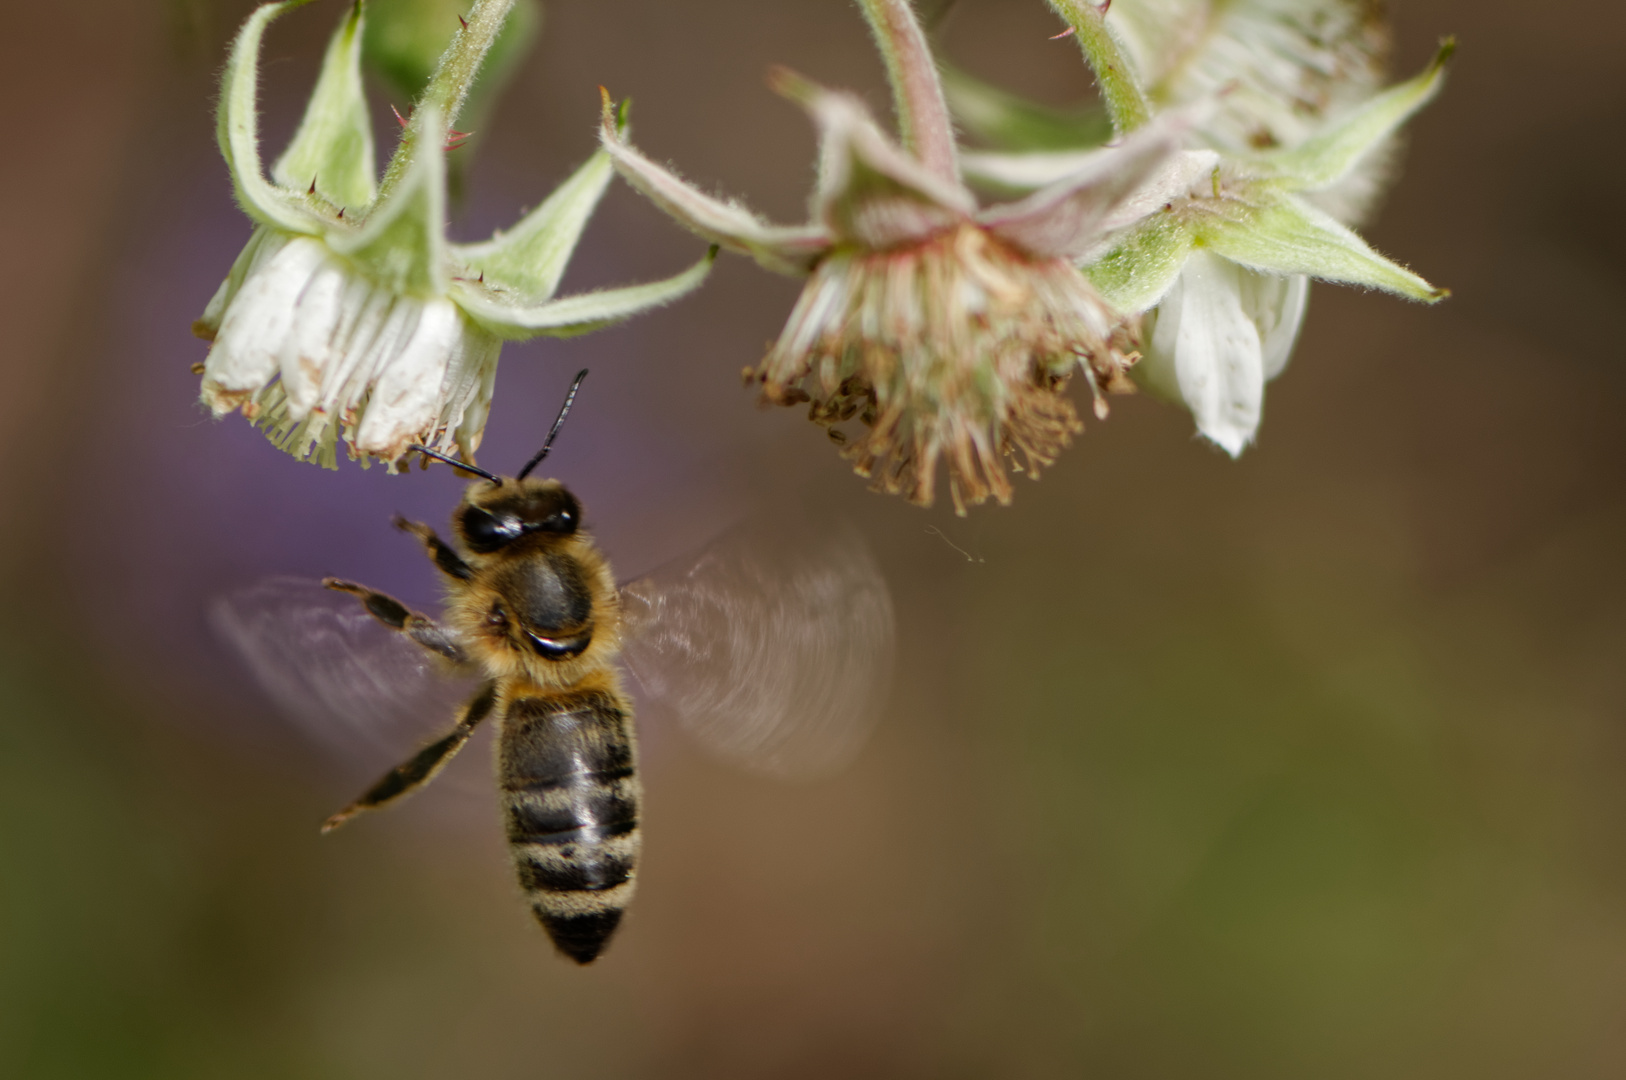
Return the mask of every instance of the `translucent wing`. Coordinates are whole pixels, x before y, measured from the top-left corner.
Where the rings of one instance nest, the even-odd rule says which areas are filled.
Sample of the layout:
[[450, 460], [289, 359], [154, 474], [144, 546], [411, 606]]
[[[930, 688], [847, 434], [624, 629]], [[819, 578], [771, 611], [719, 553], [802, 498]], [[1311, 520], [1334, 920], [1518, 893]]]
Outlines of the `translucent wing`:
[[451, 727], [458, 704], [472, 692], [474, 680], [446, 678], [439, 664], [421, 648], [377, 622], [352, 596], [331, 591], [312, 579], [273, 578], [215, 600], [209, 615], [216, 630], [238, 651], [258, 681], [285, 714], [303, 730], [339, 754], [373, 766], [385, 767], [423, 739]]
[[650, 697], [673, 711], [684, 728], [703, 745], [730, 763], [778, 777], [808, 778], [840, 769], [858, 753], [874, 722], [889, 684], [894, 630], [893, 608], [885, 580], [862, 538], [851, 527], [792, 518], [735, 528], [690, 559], [679, 561], [625, 586], [622, 593], [628, 628], [623, 658]]

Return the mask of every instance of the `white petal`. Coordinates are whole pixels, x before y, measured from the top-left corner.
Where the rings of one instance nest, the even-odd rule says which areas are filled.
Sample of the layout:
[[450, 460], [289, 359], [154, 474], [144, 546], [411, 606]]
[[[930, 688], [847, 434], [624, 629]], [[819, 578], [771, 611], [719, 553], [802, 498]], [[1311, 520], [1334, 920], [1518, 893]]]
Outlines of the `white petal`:
[[227, 308], [204, 368], [203, 399], [219, 416], [231, 410], [265, 385], [278, 370], [280, 357], [294, 327], [297, 299], [326, 260], [326, 248], [316, 239], [297, 236], [249, 274]]
[[227, 276], [209, 302], [204, 312], [194, 324], [194, 333], [211, 341], [218, 335], [225, 312], [246, 280], [264, 266], [290, 239], [289, 235], [267, 226], [256, 226], [248, 242], [233, 264]]
[[1305, 315], [1310, 279], [1304, 275], [1276, 276], [1243, 269], [1240, 278], [1240, 292], [1243, 308], [1255, 325], [1261, 337], [1264, 375], [1267, 381], [1273, 379], [1284, 369], [1294, 347]]
[[443, 430], [436, 448], [449, 453], [458, 448], [471, 459], [481, 442], [494, 391], [497, 363], [502, 345], [502, 340], [469, 325], [462, 341], [460, 353], [454, 360], [449, 374], [455, 375], [446, 391], [439, 422]]
[[398, 311], [415, 313], [417, 303], [375, 286], [359, 274], [349, 275], [342, 303], [341, 319], [333, 337], [334, 356], [323, 373], [319, 400], [316, 407], [333, 416], [340, 416], [347, 408], [356, 408], [364, 401], [367, 387], [382, 356], [394, 355], [396, 331], [390, 317]]
[[1242, 305], [1242, 267], [1202, 250], [1192, 253], [1178, 280], [1164, 297], [1150, 331], [1145, 357], [1136, 370], [1151, 388], [1184, 401], [1194, 415], [1199, 432], [1236, 457], [1253, 440], [1260, 421], [1265, 380], [1263, 350], [1259, 329]]
[[329, 258], [312, 276], [295, 301], [292, 331], [285, 340], [280, 360], [281, 381], [288, 403], [290, 417], [297, 421], [304, 418], [316, 402], [327, 370], [338, 358], [343, 344], [334, 342], [342, 319], [347, 283], [351, 275], [337, 260]]
[[410, 337], [385, 364], [374, 385], [353, 443], [358, 450], [391, 460], [404, 453], [408, 444], [430, 432], [439, 416], [442, 390], [463, 331], [463, 316], [449, 300], [437, 299], [424, 303]]

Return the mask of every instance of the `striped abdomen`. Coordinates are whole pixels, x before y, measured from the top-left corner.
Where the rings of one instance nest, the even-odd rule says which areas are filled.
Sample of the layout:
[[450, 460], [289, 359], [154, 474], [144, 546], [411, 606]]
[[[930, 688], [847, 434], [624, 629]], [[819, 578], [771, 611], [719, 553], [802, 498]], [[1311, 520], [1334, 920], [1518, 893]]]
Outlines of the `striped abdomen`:
[[507, 702], [498, 745], [499, 784], [509, 842], [521, 886], [526, 890], [536, 916], [560, 950], [583, 965], [597, 956], [616, 927], [634, 891], [634, 872], [639, 846], [638, 811], [641, 789], [635, 770], [636, 749], [630, 709], [621, 695], [607, 690], [523, 697]]

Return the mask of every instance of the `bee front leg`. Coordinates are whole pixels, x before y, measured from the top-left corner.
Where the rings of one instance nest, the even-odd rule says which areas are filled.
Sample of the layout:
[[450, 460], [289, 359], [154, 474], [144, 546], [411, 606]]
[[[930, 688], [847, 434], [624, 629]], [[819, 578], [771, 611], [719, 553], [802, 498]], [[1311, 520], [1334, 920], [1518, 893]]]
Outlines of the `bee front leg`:
[[431, 558], [442, 572], [457, 580], [469, 580], [472, 576], [472, 571], [465, 561], [448, 545], [444, 543], [430, 527], [422, 523], [409, 521], [398, 514], [393, 520], [395, 527], [418, 537], [424, 544]]
[[452, 634], [429, 617], [412, 611], [399, 601], [385, 594], [356, 583], [334, 578], [325, 578], [322, 585], [333, 590], [349, 593], [358, 597], [367, 611], [385, 625], [406, 635], [416, 643], [428, 650], [458, 663], [467, 663], [467, 656]]
[[465, 706], [457, 724], [451, 732], [425, 747], [412, 757], [388, 772], [359, 798], [324, 821], [321, 831], [326, 834], [360, 812], [378, 808], [411, 793], [430, 781], [465, 744], [476, 726], [492, 711], [497, 699], [496, 683], [488, 682]]

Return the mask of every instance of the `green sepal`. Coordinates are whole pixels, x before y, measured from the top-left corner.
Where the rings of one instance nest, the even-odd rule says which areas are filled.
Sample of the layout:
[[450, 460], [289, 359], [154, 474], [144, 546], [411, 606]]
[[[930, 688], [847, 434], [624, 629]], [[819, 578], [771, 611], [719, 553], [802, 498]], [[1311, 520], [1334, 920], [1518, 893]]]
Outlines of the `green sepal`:
[[[432, 77], [459, 16], [468, 12], [469, 0], [390, 0], [370, 14], [362, 37], [362, 54], [367, 64], [401, 100], [417, 101]], [[513, 8], [488, 52], [456, 122], [469, 131], [479, 131], [489, 108], [535, 40], [542, 26], [542, 7], [534, 0], [521, 0]]]
[[1365, 154], [1389, 136], [1435, 96], [1441, 85], [1446, 63], [1455, 49], [1455, 39], [1446, 38], [1428, 68], [1424, 72], [1373, 97], [1329, 130], [1289, 150], [1268, 155], [1263, 159], [1289, 190], [1316, 190], [1334, 184], [1352, 170]]
[[260, 5], [247, 19], [235, 39], [222, 78], [222, 88], [217, 113], [217, 141], [229, 170], [240, 207], [255, 221], [293, 232], [312, 234], [320, 230], [315, 218], [288, 198], [264, 177], [258, 147], [257, 83], [259, 51], [265, 28], [272, 20], [310, 0], [285, 0]]
[[358, 231], [334, 230], [327, 236], [329, 247], [356, 262], [372, 280], [398, 293], [425, 298], [445, 294], [450, 281], [446, 267], [444, 122], [439, 110], [428, 106], [415, 115], [412, 122], [417, 125], [418, 149], [397, 186], [371, 211]]
[[1374, 251], [1356, 233], [1323, 212], [1292, 196], [1285, 196], [1236, 217], [1207, 216], [1199, 225], [1198, 242], [1217, 254], [1250, 268], [1274, 274], [1304, 274], [1324, 280], [1369, 287], [1432, 303], [1449, 296], [1449, 290], [1436, 288], [1419, 276]]
[[707, 277], [718, 250], [714, 244], [700, 262], [673, 277], [635, 286], [595, 291], [528, 306], [507, 305], [478, 284], [460, 281], [453, 283], [451, 294], [458, 306], [478, 324], [501, 339], [524, 340], [538, 336], [567, 337], [587, 333], [680, 298], [698, 287]]
[[771, 225], [738, 203], [709, 196], [636, 150], [623, 136], [621, 120], [607, 90], [602, 90], [603, 105], [600, 131], [602, 147], [611, 155], [622, 178], [681, 224], [710, 242], [751, 256], [761, 265], [778, 273], [803, 275], [829, 251], [831, 236], [821, 224], [788, 227]]
[[1155, 213], [1127, 231], [1114, 247], [1083, 271], [1106, 302], [1119, 311], [1132, 314], [1147, 310], [1159, 302], [1179, 275], [1194, 244], [1191, 226], [1177, 214], [1165, 211]]
[[370, 119], [361, 76], [360, 60], [364, 18], [362, 0], [357, 0], [330, 40], [317, 83], [297, 133], [271, 172], [274, 180], [288, 189], [303, 190], [309, 185], [332, 205], [362, 212], [376, 196], [376, 167]]
[[454, 259], [492, 284], [510, 291], [527, 303], [539, 303], [554, 296], [567, 264], [588, 221], [607, 188], [614, 171], [609, 154], [600, 149], [543, 202], [509, 230], [480, 244], [453, 245]]
[[1071, 109], [1058, 109], [1028, 101], [948, 65], [940, 65], [940, 76], [951, 111], [963, 130], [992, 146], [1009, 151], [1079, 150], [1102, 145], [1114, 134], [1111, 122], [1104, 109], [1092, 105]]

